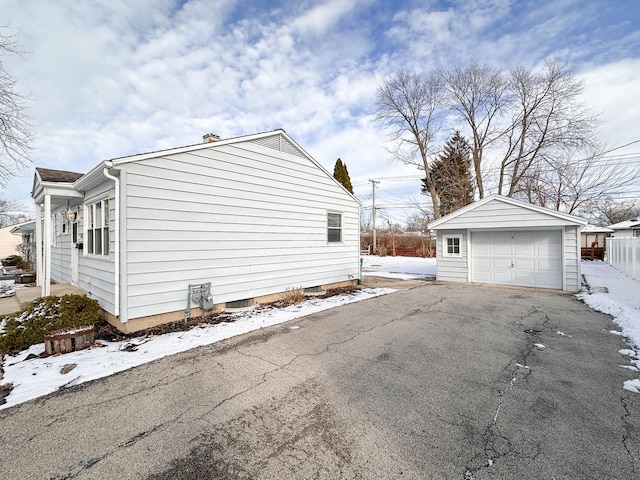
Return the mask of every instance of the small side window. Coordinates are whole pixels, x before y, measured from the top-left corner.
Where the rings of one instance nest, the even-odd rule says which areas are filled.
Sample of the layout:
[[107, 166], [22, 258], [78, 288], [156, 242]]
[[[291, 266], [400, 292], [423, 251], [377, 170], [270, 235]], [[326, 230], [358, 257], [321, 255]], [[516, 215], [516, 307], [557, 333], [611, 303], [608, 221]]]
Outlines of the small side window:
[[327, 243], [338, 243], [342, 242], [342, 214], [338, 213], [328, 213], [327, 220]]
[[462, 238], [459, 234], [455, 236], [443, 236], [443, 255], [451, 257], [461, 257], [461, 243]]

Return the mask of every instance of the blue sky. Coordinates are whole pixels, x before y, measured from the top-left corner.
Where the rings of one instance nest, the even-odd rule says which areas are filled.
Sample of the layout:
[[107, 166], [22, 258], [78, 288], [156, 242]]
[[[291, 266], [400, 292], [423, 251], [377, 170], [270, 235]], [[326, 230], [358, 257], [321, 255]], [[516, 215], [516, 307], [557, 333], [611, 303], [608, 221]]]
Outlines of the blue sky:
[[[200, 142], [203, 133], [215, 132], [224, 138], [282, 128], [331, 172], [338, 156], [347, 164], [357, 195], [368, 205], [371, 187], [368, 178], [382, 178], [377, 196], [396, 222], [404, 220], [414, 199], [419, 199], [419, 182], [394, 178], [420, 175], [416, 168], [392, 163], [385, 149], [386, 136], [372, 120], [376, 87], [393, 72], [402, 69], [424, 71], [468, 63], [472, 58], [509, 70], [520, 63], [534, 69], [550, 56], [570, 63], [585, 84], [584, 102], [602, 115], [600, 139], [611, 148], [640, 139], [640, 10], [635, 0], [602, 1], [590, 0], [397, 1], [351, 0], [289, 2], [233, 0], [206, 1], [190, 0], [79, 1], [0, 0], [1, 21], [20, 31], [20, 41], [27, 52], [23, 58], [3, 58], [7, 70], [18, 79], [20, 89], [32, 97], [29, 110], [36, 138], [34, 158], [38, 166], [85, 172], [104, 159]], [[1, 197], [30, 203], [33, 166], [9, 184]], [[618, 153], [640, 153], [638, 144]]]

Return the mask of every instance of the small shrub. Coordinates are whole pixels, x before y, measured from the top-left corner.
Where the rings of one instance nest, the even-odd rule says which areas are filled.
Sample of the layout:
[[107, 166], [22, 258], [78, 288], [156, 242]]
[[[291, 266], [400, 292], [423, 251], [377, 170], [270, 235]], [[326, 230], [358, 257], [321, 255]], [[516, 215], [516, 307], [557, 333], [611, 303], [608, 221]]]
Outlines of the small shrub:
[[19, 269], [26, 270], [31, 270], [32, 268], [30, 264], [19, 255], [11, 255], [2, 259], [2, 265], [6, 267], [9, 266], [14, 266]]
[[98, 325], [102, 322], [99, 317], [100, 307], [97, 301], [81, 295], [66, 295], [62, 297], [50, 296], [37, 299], [21, 312], [11, 315], [0, 320], [0, 354], [9, 353], [15, 353], [25, 349], [34, 344], [42, 343], [45, 335], [53, 331], [65, 328], [87, 325]]
[[286, 291], [281, 294], [281, 301], [284, 306], [288, 306], [300, 303], [305, 300], [304, 294], [302, 288], [287, 288]]
[[3, 266], [17, 266], [18, 261], [22, 259], [22, 257], [18, 255], [11, 255], [2, 259], [2, 262], [1, 260]]

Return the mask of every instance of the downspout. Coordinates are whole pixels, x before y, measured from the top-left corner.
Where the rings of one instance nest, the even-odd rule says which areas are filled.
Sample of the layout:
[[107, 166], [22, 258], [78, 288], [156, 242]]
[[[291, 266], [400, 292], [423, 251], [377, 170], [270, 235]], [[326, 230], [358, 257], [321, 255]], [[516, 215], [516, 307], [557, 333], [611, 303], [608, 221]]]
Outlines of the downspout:
[[106, 167], [102, 170], [105, 177], [114, 181], [115, 191], [115, 228], [114, 275], [114, 316], [119, 318], [120, 314], [120, 182], [119, 178], [109, 173], [109, 168], [113, 168], [113, 162], [105, 162]]

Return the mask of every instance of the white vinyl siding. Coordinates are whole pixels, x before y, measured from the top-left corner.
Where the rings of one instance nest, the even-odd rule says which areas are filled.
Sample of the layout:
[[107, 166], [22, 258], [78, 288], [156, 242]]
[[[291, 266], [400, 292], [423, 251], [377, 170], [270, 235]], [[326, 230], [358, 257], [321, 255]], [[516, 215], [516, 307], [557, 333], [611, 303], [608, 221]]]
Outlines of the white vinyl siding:
[[[124, 164], [121, 168], [126, 169], [126, 209], [123, 213], [126, 226], [126, 259], [127, 310], [123, 317], [129, 319], [185, 309], [188, 283], [211, 282], [215, 304], [282, 292], [288, 288], [309, 287], [357, 278], [359, 246], [359, 208], [357, 202], [317, 165], [296, 150], [294, 155], [257, 143], [243, 142]], [[328, 243], [328, 211], [341, 212], [341, 243]]]
[[[88, 296], [97, 300], [105, 311], [113, 314], [115, 310], [114, 299], [114, 270], [113, 255], [80, 255], [78, 265], [78, 285]], [[105, 178], [105, 182], [85, 193], [85, 205], [89, 205], [101, 200], [107, 200], [113, 197], [113, 181]], [[78, 240], [83, 244], [83, 250], [87, 251], [87, 240], [85, 222], [86, 209], [79, 208], [78, 231], [82, 238]], [[114, 209], [115, 201], [108, 201], [109, 209], [109, 252], [113, 252], [114, 244], [114, 222], [115, 214]], [[68, 267], [70, 277], [71, 265], [70, 261]]]
[[526, 209], [520, 206], [511, 204], [495, 199], [476, 209], [469, 211], [449, 220], [437, 229], [476, 229], [497, 228], [508, 229], [517, 228], [525, 226], [529, 229], [553, 227], [555, 226], [559, 228], [564, 227], [568, 222], [560, 218], [551, 216], [542, 212]]
[[[448, 231], [437, 231], [437, 238], [436, 248], [437, 258], [437, 276], [438, 280], [447, 281], [468, 282], [468, 273], [467, 256], [468, 252], [467, 235], [466, 231]], [[460, 254], [454, 256], [445, 254], [443, 249], [446, 249], [446, 242], [445, 237], [450, 238], [460, 238], [459, 242]]]
[[570, 291], [579, 291], [581, 287], [581, 274], [580, 265], [581, 257], [579, 245], [579, 226], [566, 226], [564, 229], [564, 252], [565, 286], [565, 290]]
[[70, 269], [71, 261], [70, 251], [71, 247], [71, 238], [70, 229], [65, 226], [65, 232], [62, 234], [62, 225], [68, 223], [63, 210], [54, 211], [52, 224], [56, 225], [55, 232], [56, 230], [55, 240], [51, 249], [51, 279], [60, 283], [68, 283], [71, 279], [71, 273]]

